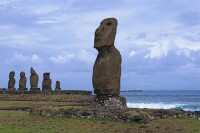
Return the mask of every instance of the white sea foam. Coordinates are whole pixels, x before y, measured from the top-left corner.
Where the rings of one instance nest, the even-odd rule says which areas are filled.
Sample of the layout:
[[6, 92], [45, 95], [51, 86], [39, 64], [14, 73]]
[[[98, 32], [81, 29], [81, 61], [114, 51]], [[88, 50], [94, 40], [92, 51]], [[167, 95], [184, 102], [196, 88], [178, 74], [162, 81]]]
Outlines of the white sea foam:
[[128, 101], [127, 106], [130, 108], [142, 108], [157, 109], [171, 109], [180, 107], [184, 105], [185, 104], [172, 104], [158, 103], [129, 103]]

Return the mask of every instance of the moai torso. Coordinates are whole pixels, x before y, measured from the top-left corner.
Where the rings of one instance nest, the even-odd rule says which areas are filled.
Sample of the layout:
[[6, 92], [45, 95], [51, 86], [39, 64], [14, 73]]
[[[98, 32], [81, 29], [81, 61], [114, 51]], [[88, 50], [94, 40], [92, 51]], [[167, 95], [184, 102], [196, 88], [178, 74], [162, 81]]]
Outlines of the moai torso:
[[26, 73], [22, 72], [20, 74], [21, 79], [20, 77], [19, 86], [19, 90], [25, 90], [26, 89], [26, 85], [27, 79], [25, 76], [25, 74]]
[[9, 89], [14, 89], [15, 87], [15, 78], [14, 80], [15, 72], [13, 71], [12, 70], [9, 74], [8, 88]]
[[43, 90], [51, 90], [52, 89], [51, 86], [52, 80], [50, 78], [50, 73], [44, 73], [43, 76], [42, 89]]
[[38, 85], [39, 77], [33, 68], [32, 67], [30, 71], [31, 75], [30, 78], [30, 82], [31, 88], [38, 88]]
[[60, 85], [60, 81], [56, 81], [56, 86], [55, 91], [60, 91], [61, 89]]
[[104, 19], [101, 23], [101, 25], [96, 29], [95, 36], [94, 46], [98, 51], [99, 52], [94, 65], [93, 70], [93, 77], [92, 77], [94, 92], [97, 96], [118, 96], [120, 93], [120, 87], [121, 67], [121, 63], [122, 61], [121, 56], [119, 51], [115, 48], [114, 43], [116, 33], [117, 25], [117, 20], [114, 18], [107, 18], [109, 19]]

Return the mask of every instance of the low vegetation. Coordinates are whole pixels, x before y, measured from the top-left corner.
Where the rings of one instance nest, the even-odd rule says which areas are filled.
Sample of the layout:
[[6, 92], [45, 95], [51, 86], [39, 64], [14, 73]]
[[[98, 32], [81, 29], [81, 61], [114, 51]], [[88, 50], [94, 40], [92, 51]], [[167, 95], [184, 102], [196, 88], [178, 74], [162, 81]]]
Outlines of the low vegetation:
[[[148, 132], [157, 133], [167, 133], [171, 132], [176, 133], [200, 133], [200, 121], [195, 119], [189, 119], [184, 117], [174, 118], [169, 118], [155, 119], [142, 124], [138, 123], [130, 122], [123, 122], [118, 120], [110, 119], [100, 119], [90, 118], [92, 119], [73, 117], [46, 117], [39, 115], [30, 115], [29, 111], [22, 111], [19, 109], [14, 110], [14, 108], [26, 107], [30, 107], [35, 108], [42, 110], [49, 110], [53, 112], [59, 110], [63, 110], [72, 108], [83, 109], [81, 108], [87, 109], [88, 107], [87, 105], [73, 104], [70, 102], [64, 102], [42, 101], [44, 102], [38, 101], [0, 101], [0, 132], [5, 133], [67, 133], [65, 132], [74, 133], [103, 133], [101, 132], [108, 133], [144, 133]], [[142, 114], [146, 116], [151, 115], [151, 113], [155, 113], [159, 116], [159, 112], [157, 112], [145, 109], [143, 110], [137, 109], [135, 110], [130, 110], [126, 113], [133, 115], [138, 114]], [[72, 100], [74, 96], [70, 96]], [[12, 108], [12, 110], [8, 109]]]

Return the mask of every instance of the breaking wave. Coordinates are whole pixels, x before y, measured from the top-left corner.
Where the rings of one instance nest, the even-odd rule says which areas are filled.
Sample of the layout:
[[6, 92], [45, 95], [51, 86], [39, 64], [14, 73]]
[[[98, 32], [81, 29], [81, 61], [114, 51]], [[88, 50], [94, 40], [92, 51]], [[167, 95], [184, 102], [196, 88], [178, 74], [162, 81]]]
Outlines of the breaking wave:
[[127, 105], [129, 108], [141, 108], [156, 109], [174, 109], [188, 111], [200, 111], [200, 105], [195, 105], [179, 104], [175, 104], [159, 103], [132, 103], [128, 102]]

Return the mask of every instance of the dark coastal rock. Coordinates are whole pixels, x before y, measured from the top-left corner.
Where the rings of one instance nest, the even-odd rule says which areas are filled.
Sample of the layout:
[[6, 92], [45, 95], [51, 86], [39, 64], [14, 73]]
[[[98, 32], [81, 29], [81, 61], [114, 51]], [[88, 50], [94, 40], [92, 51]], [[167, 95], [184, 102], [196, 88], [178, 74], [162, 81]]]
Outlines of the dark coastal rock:
[[15, 89], [15, 82], [16, 82], [14, 78], [15, 74], [14, 70], [13, 72], [12, 70], [9, 74], [8, 88], [9, 91], [14, 91]]
[[55, 91], [61, 91], [60, 82], [61, 81], [56, 81], [56, 84]]
[[99, 52], [93, 68], [93, 75], [92, 80], [93, 84], [94, 92], [97, 96], [119, 96], [120, 92], [120, 87], [121, 67], [121, 63], [122, 61], [120, 53], [115, 47], [114, 45], [115, 35], [116, 37], [117, 24], [118, 24], [116, 19], [114, 18], [107, 18], [102, 21], [100, 25], [96, 30], [95, 33], [94, 46], [98, 51]]
[[38, 85], [39, 77], [33, 68], [31, 66], [30, 73], [31, 73], [30, 80], [31, 90], [37, 90], [38, 89]]
[[25, 72], [22, 71], [20, 74], [19, 86], [19, 90], [22, 91], [27, 90], [26, 85], [27, 79], [25, 75]]
[[50, 74], [51, 73], [47, 72], [43, 74], [42, 90], [45, 91], [50, 91], [53, 89], [51, 88], [52, 80], [50, 78]]

